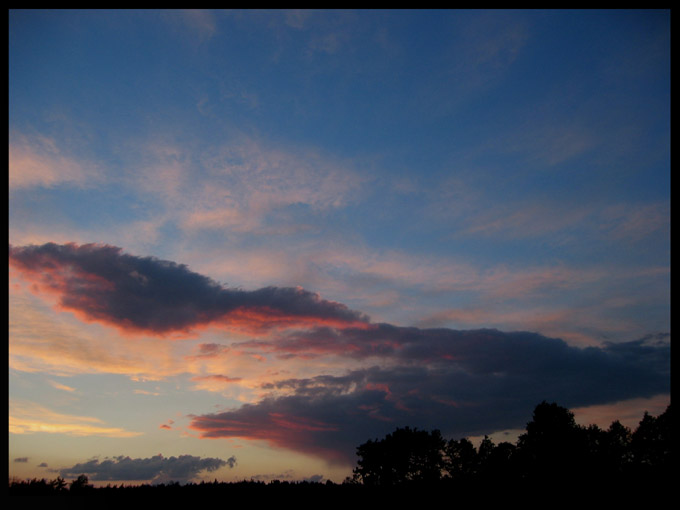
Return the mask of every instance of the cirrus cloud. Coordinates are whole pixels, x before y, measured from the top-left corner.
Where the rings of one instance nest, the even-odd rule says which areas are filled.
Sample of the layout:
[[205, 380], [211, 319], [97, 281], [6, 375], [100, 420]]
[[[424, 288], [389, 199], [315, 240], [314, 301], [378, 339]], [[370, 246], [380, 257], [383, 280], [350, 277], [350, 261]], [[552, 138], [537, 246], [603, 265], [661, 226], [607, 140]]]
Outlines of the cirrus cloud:
[[118, 427], [107, 426], [102, 420], [94, 417], [69, 415], [57, 412], [35, 403], [31, 402], [12, 400], [9, 406], [9, 432], [13, 434], [29, 434], [38, 433], [61, 434], [80, 437], [91, 436], [118, 438], [127, 438], [141, 435], [140, 432], [129, 431]]
[[18, 190], [36, 187], [43, 187], [47, 188], [63, 184], [74, 186], [85, 186], [102, 180], [95, 166], [90, 163], [85, 164], [72, 157], [63, 153], [54, 140], [45, 136], [30, 137], [12, 132], [10, 137], [8, 166], [9, 176], [8, 182], [10, 190]]

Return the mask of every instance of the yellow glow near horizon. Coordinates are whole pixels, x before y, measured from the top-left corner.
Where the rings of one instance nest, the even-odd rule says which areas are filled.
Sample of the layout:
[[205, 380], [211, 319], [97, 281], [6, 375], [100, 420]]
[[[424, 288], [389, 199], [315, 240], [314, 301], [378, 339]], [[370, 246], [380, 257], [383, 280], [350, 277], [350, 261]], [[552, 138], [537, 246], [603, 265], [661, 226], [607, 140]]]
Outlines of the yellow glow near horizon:
[[80, 436], [96, 436], [125, 438], [139, 436], [141, 432], [128, 431], [117, 427], [107, 427], [102, 420], [93, 417], [69, 415], [55, 412], [43, 406], [24, 401], [20, 402], [10, 402], [9, 411], [9, 432], [16, 434], [26, 434], [42, 432]]

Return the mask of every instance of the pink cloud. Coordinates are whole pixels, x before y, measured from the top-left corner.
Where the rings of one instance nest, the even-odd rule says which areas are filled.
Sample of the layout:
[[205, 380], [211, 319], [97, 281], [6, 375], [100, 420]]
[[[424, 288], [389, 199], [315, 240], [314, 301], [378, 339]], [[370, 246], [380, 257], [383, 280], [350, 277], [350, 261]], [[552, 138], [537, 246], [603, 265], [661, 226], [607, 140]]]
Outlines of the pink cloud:
[[94, 164], [84, 164], [62, 153], [53, 140], [45, 137], [29, 138], [21, 135], [14, 134], [10, 135], [9, 153], [9, 189], [20, 189], [38, 186], [49, 187], [64, 183], [81, 186], [99, 180], [100, 176], [93, 170]]
[[224, 375], [218, 374], [213, 375], [203, 376], [196, 376], [192, 378], [192, 381], [209, 381], [221, 383], [233, 383], [241, 381], [243, 379], [240, 377], [231, 377]]
[[[339, 430], [337, 425], [323, 420], [305, 416], [299, 413], [291, 412], [274, 407], [270, 412], [258, 406], [244, 405], [238, 413], [224, 413], [217, 415], [195, 416], [190, 426], [193, 430], [200, 431], [200, 438], [238, 438], [247, 440], [264, 442], [274, 447], [288, 449], [324, 458], [332, 463], [347, 463], [344, 452], [340, 452], [332, 446], [326, 446], [312, 438], [329, 434], [336, 434]], [[248, 411], [255, 411], [251, 415]]]

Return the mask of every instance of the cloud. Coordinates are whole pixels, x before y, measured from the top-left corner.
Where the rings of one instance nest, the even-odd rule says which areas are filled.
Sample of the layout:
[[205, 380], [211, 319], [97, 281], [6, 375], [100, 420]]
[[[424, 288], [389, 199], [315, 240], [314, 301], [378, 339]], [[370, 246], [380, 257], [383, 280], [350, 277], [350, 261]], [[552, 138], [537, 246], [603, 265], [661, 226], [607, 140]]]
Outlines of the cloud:
[[69, 392], [75, 392], [76, 390], [75, 388], [59, 383], [58, 382], [49, 380], [48, 383], [55, 388], [61, 390]]
[[299, 9], [291, 9], [284, 12], [284, 16], [286, 25], [296, 29], [304, 29], [306, 23], [312, 15], [311, 11]]
[[27, 463], [28, 461], [28, 457], [19, 457], [14, 459], [14, 462], [19, 463]]
[[164, 10], [160, 14], [160, 19], [165, 21], [174, 31], [186, 41], [193, 43], [194, 46], [198, 46], [212, 39], [218, 32], [218, 24], [213, 12], [209, 10], [199, 9]]
[[192, 380], [197, 381], [212, 381], [222, 383], [231, 383], [238, 382], [243, 379], [239, 377], [230, 377], [225, 375], [219, 374], [203, 376], [197, 376], [192, 378]]
[[15, 434], [49, 433], [54, 434], [63, 434], [73, 436], [94, 436], [116, 438], [127, 438], [141, 435], [141, 433], [114, 427], [105, 426], [101, 419], [93, 417], [68, 415], [56, 412], [35, 403], [12, 400], [9, 405], [9, 432]]
[[[286, 470], [278, 473], [256, 474], [251, 476], [250, 479], [256, 481], [268, 482], [276, 480], [280, 481], [287, 480], [293, 480], [296, 478], [295, 471], [291, 469]], [[315, 474], [308, 477], [304, 477], [299, 481], [315, 483], [320, 483], [326, 478], [320, 474]]]
[[174, 420], [169, 420], [165, 423], [160, 425], [159, 428], [167, 430], [172, 430], [172, 425], [174, 424]]
[[229, 352], [229, 347], [224, 345], [213, 343], [202, 343], [198, 345], [198, 351], [200, 352], [192, 357], [197, 359], [204, 358], [209, 359], [218, 357], [225, 353]]
[[203, 458], [187, 455], [164, 457], [160, 454], [149, 458], [138, 458], [134, 459], [127, 456], [119, 456], [101, 461], [95, 459], [82, 463], [78, 463], [71, 467], [62, 469], [59, 474], [63, 477], [73, 477], [84, 474], [94, 481], [114, 480], [119, 481], [150, 481], [154, 483], [166, 483], [171, 481], [184, 482], [192, 480], [202, 471], [213, 472], [225, 466], [232, 468], [236, 465], [236, 458], [233, 456], [226, 460], [218, 458]]
[[14, 133], [10, 137], [8, 166], [9, 174], [8, 182], [10, 190], [15, 190], [36, 187], [51, 187], [61, 184], [83, 186], [100, 180], [96, 167], [90, 163], [84, 164], [62, 153], [53, 139], [41, 136], [32, 138]]
[[[186, 231], [194, 232], [204, 229], [217, 229], [243, 233], [257, 233], [269, 235], [309, 228], [306, 222], [313, 222], [316, 218], [304, 215], [304, 211], [323, 212], [344, 207], [356, 201], [361, 194], [368, 179], [352, 168], [350, 163], [304, 148], [294, 150], [277, 148], [253, 139], [246, 139], [237, 144], [225, 145], [201, 155], [201, 167], [205, 175], [197, 180], [194, 171], [189, 178], [189, 183], [195, 183], [191, 194], [185, 198], [178, 224]], [[172, 208], [177, 207], [173, 201]]]
[[163, 335], [171, 333], [188, 333], [197, 328], [213, 325], [255, 331], [306, 324], [354, 325], [367, 322], [367, 317], [341, 304], [321, 299], [318, 295], [300, 288], [269, 287], [251, 291], [226, 288], [207, 277], [191, 271], [186, 266], [150, 257], [139, 257], [123, 253], [120, 248], [107, 245], [88, 244], [84, 245], [48, 243], [40, 246], [9, 247], [10, 264], [40, 292], [57, 295], [61, 309], [73, 312], [84, 320], [108, 324], [129, 332]]
[[267, 442], [272, 445], [322, 457], [332, 462], [352, 464], [354, 448], [369, 438], [382, 436], [395, 427], [407, 425], [440, 430], [450, 437], [490, 434], [502, 430], [522, 428], [535, 405], [545, 399], [556, 401], [568, 407], [596, 405], [670, 393], [670, 344], [662, 339], [643, 339], [632, 342], [585, 348], [572, 347], [561, 340], [525, 332], [506, 333], [495, 330], [458, 331], [445, 329], [403, 328], [382, 324], [370, 329], [316, 332], [321, 340], [315, 344], [312, 333], [291, 336], [270, 347], [297, 356], [321, 352], [382, 362], [382, 366], [354, 370], [340, 376], [324, 375], [309, 378], [280, 380], [262, 385], [270, 393], [259, 402], [223, 412], [194, 417], [190, 427], [206, 438], [236, 437]]
[[[504, 332], [492, 329], [458, 330], [446, 328], [430, 328], [404, 327], [383, 323], [373, 323], [360, 328], [349, 328], [340, 329], [325, 327], [288, 332], [271, 338], [235, 343], [233, 347], [257, 349], [289, 358], [295, 357], [306, 358], [333, 355], [357, 360], [374, 359], [424, 364], [441, 363], [455, 363], [465, 365], [466, 370], [477, 369], [491, 371], [495, 362], [505, 370], [514, 369], [526, 372], [529, 367], [558, 364], [579, 356], [583, 357], [598, 352], [607, 352], [610, 357], [620, 349], [625, 352], [624, 346], [637, 345], [633, 343], [607, 344], [606, 350], [595, 346], [591, 350], [572, 347], [562, 340], [530, 332]], [[664, 353], [665, 346], [651, 346], [652, 352]]]
[[638, 242], [647, 239], [653, 234], [658, 233], [669, 236], [670, 230], [670, 202], [658, 202], [646, 204], [617, 204], [606, 209], [602, 214], [602, 219], [599, 224], [601, 229], [600, 233], [611, 239]]
[[[139, 227], [158, 240], [161, 226], [170, 224], [180, 228], [184, 234], [196, 239], [204, 233], [218, 231], [238, 236], [251, 234], [268, 236], [304, 232], [319, 226], [319, 212], [326, 214], [355, 203], [367, 192], [366, 183], [373, 179], [360, 169], [356, 161], [331, 155], [312, 148], [284, 146], [256, 138], [240, 135], [235, 139], [195, 152], [193, 143], [177, 143], [164, 136], [152, 137], [134, 143], [124, 157], [125, 168], [115, 177], [122, 186], [145, 204], [150, 215], [129, 227]], [[235, 84], [223, 96], [256, 107], [257, 97], [241, 85]], [[129, 236], [122, 230], [118, 236], [135, 244], [140, 243], [139, 236]], [[207, 108], [202, 100], [199, 109]]]
[[458, 49], [461, 54], [459, 72], [464, 70], [471, 85], [484, 86], [494, 81], [513, 64], [525, 46], [529, 36], [525, 23], [520, 20], [510, 20], [502, 13], [492, 13], [487, 12], [472, 14], [463, 30], [462, 44]]
[[[192, 416], [191, 428], [203, 438], [242, 438], [321, 457], [336, 464], [352, 465], [354, 448], [369, 438], [383, 436], [396, 426], [438, 428], [450, 437], [474, 436], [523, 427], [535, 404], [548, 399], [571, 408], [593, 406], [670, 393], [670, 334], [645, 337], [636, 341], [585, 347], [571, 346], [563, 340], [525, 331], [505, 332], [494, 329], [457, 330], [446, 328], [422, 328], [370, 322], [366, 316], [300, 288], [267, 287], [253, 291], [231, 289], [175, 263], [154, 258], [129, 255], [110, 245], [47, 244], [40, 246], [10, 247], [11, 266], [41, 291], [58, 295], [60, 308], [74, 311], [81, 317], [131, 331], [165, 335], [212, 325], [265, 333], [247, 341], [223, 343], [200, 343], [183, 360], [189, 366], [196, 364], [192, 381], [203, 389], [243, 386], [260, 393], [242, 406], [217, 413]], [[255, 377], [241, 366], [246, 356], [287, 361], [286, 371], [270, 364]], [[556, 274], [538, 275], [521, 288], [543, 288], [547, 282], [569, 283], [561, 270]], [[303, 366], [305, 377], [290, 378], [296, 360]], [[15, 419], [9, 426], [34, 430]], [[320, 363], [305, 363], [316, 358]]]
[[251, 476], [250, 478], [255, 481], [261, 481], [268, 482], [274, 480], [291, 480], [294, 478], [295, 474], [294, 470], [288, 469], [282, 472], [274, 474], [273, 473], [263, 474], [256, 474]]
[[[137, 337], [127, 338], [113, 329], [109, 330], [96, 324], [83, 324], [69, 314], [57, 313], [41, 298], [23, 290], [10, 287], [9, 304], [9, 367], [14, 370], [66, 376], [85, 373], [123, 374], [132, 378], [157, 379], [184, 372], [186, 363], [177, 358], [174, 346], [162, 338], [149, 337], [142, 339]], [[15, 277], [9, 281], [20, 282]]]

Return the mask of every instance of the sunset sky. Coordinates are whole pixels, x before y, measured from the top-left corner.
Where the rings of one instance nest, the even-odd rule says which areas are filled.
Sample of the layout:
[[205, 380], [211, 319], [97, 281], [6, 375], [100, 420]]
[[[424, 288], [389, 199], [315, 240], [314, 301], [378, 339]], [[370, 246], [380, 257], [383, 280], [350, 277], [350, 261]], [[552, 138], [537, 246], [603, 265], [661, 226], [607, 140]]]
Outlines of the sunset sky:
[[74, 479], [81, 473], [97, 484], [215, 480], [313, 480], [342, 482], [356, 464], [355, 446], [404, 426], [441, 430], [445, 438], [484, 437], [514, 442], [540, 401], [556, 402], [574, 411], [578, 422], [606, 427], [616, 418], [633, 429], [646, 411], [658, 415], [670, 403], [670, 11], [398, 10], [333, 11], [9, 10], [9, 476]]

